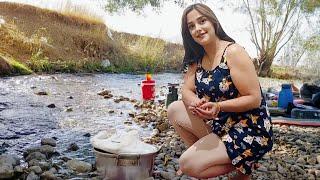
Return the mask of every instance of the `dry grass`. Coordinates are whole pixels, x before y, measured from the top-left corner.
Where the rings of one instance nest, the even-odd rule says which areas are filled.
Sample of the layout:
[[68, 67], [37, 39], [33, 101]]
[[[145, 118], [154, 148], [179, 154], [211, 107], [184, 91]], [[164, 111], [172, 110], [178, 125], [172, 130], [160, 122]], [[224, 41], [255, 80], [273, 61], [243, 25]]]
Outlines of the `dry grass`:
[[86, 22], [90, 22], [94, 24], [103, 24], [104, 22], [103, 18], [102, 17], [95, 14], [88, 10], [86, 7], [78, 5], [72, 4], [70, 0], [66, 0], [64, 4], [62, 3], [59, 5], [58, 10], [59, 12], [68, 17], [72, 17], [74, 19], [78, 19], [79, 22], [79, 19], [85, 20]]
[[94, 18], [90, 19], [82, 16], [78, 16], [74, 13], [69, 13], [69, 16], [61, 13], [45, 9], [38, 8], [28, 5], [14, 3], [0, 2], [0, 14], [5, 20], [7, 25], [1, 28], [1, 34], [6, 36], [1, 38], [2, 45], [0, 51], [3, 51], [24, 62], [30, 59], [32, 55], [41, 50], [43, 52], [43, 56], [48, 58], [52, 61], [61, 60], [78, 60], [86, 59], [101, 60], [105, 58], [108, 51], [114, 51], [112, 43], [109, 43], [110, 39], [106, 35], [107, 28], [101, 21]]
[[164, 40], [157, 38], [152, 38], [144, 36], [140, 36], [126, 33], [113, 32], [115, 40], [124, 46], [126, 50], [125, 56], [121, 58], [122, 64], [126, 64], [134, 67], [130, 68], [146, 72], [148, 70], [152, 72], [169, 71], [179, 71], [182, 66], [182, 60], [184, 51], [182, 45], [171, 43], [165, 42]]
[[319, 78], [319, 71], [316, 69], [307, 68], [303, 67], [298, 67], [280, 66], [274, 65], [270, 68], [272, 68], [272, 71], [271, 78], [287, 80], [298, 80], [307, 81]]
[[[5, 25], [0, 27], [0, 53], [16, 59], [29, 67], [36, 72], [77, 72], [82, 71], [97, 72], [95, 71], [130, 72], [136, 73], [145, 72], [148, 67], [151, 72], [180, 70], [183, 54], [183, 47], [177, 44], [169, 43], [157, 38], [152, 38], [124, 33], [120, 33], [114, 32], [114, 41], [107, 36], [107, 28], [100, 18], [86, 12], [85, 8], [73, 6], [69, 1], [59, 8], [61, 12], [38, 8], [30, 5], [4, 2], [0, 2], [0, 16], [6, 21]], [[108, 58], [111, 62], [112, 66], [106, 69], [101, 66], [101, 61]]]

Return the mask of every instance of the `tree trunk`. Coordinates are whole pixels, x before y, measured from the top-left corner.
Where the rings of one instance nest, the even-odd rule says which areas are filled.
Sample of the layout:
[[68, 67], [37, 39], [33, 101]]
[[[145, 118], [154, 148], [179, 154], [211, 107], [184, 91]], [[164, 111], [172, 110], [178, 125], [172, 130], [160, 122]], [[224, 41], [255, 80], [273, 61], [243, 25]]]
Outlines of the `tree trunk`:
[[259, 61], [258, 74], [258, 76], [263, 77], [270, 77], [271, 73], [272, 73], [271, 71], [271, 67], [274, 57], [275, 56], [271, 56], [267, 54], [264, 54], [260, 55], [258, 62]]

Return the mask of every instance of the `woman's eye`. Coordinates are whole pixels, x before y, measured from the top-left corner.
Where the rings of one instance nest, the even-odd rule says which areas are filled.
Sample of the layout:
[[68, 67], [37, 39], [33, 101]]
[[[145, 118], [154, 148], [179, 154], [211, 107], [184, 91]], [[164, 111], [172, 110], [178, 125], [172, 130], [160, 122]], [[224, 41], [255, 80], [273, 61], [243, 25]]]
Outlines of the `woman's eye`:
[[201, 19], [200, 23], [202, 24], [206, 22], [206, 19]]
[[194, 25], [189, 25], [188, 27], [190, 30], [194, 28]]

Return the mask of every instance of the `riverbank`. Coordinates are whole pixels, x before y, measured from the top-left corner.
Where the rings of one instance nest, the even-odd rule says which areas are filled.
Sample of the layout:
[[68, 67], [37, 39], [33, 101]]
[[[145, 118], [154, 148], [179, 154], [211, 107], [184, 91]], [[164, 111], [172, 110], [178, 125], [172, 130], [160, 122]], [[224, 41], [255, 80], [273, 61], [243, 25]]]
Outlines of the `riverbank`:
[[9, 75], [19, 75], [35, 73], [50, 73], [65, 72], [69, 73], [82, 72], [108, 72], [145, 73], [146, 71], [155, 72], [176, 72], [180, 71], [183, 57], [183, 48], [181, 44], [170, 43], [160, 39], [113, 31], [106, 26], [103, 20], [92, 15], [83, 8], [71, 7], [65, 7], [59, 11], [55, 11], [24, 4], [5, 2], [0, 2], [0, 76]]

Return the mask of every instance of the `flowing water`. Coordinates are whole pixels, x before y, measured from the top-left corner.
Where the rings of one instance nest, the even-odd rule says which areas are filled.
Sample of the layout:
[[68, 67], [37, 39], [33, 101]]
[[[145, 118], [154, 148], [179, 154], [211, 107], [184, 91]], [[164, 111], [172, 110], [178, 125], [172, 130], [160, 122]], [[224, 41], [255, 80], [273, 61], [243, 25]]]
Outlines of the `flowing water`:
[[[7, 153], [21, 154], [24, 149], [40, 144], [40, 140], [45, 137], [57, 137], [57, 150], [72, 157], [93, 159], [92, 147], [91, 147], [88, 134], [93, 135], [102, 130], [107, 130], [111, 132], [120, 131], [126, 131], [127, 127], [123, 122], [129, 118], [128, 112], [134, 111], [134, 103], [123, 101], [116, 103], [112, 100], [119, 96], [122, 96], [141, 101], [141, 91], [140, 82], [144, 79], [144, 75], [112, 74], [56, 74], [54, 75], [37, 75], [21, 76], [5, 78], [0, 78], [0, 146], [5, 147]], [[176, 74], [167, 73], [155, 75], [153, 78], [156, 82], [156, 101], [165, 99], [165, 93], [167, 90], [167, 83], [179, 83], [181, 80], [181, 74]], [[109, 99], [105, 99], [97, 93], [104, 89], [110, 90], [114, 97]], [[71, 153], [66, 151], [68, 145], [75, 142], [81, 149]], [[152, 132], [151, 128], [144, 130], [135, 125], [133, 127], [139, 129], [140, 136], [147, 136]], [[45, 92], [49, 95], [39, 95], [39, 92]], [[54, 108], [49, 108], [48, 105], [53, 106], [54, 103]], [[110, 110], [114, 110], [114, 113], [109, 113]]]

